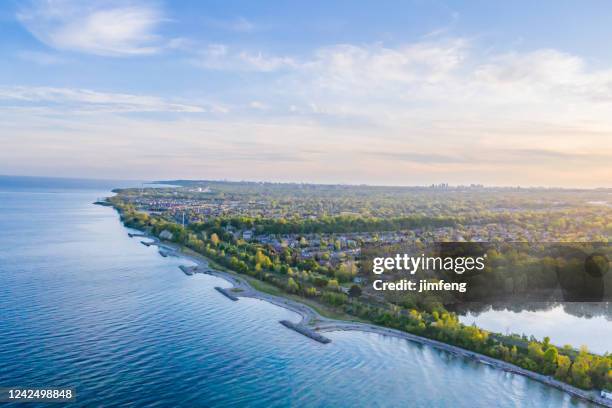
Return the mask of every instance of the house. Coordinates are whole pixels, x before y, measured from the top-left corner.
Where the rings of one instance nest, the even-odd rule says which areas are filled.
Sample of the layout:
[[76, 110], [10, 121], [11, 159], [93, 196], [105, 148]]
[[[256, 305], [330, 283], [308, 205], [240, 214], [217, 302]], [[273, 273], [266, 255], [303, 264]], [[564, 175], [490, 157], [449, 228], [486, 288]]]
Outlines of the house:
[[242, 237], [244, 240], [248, 240], [252, 239], [253, 235], [253, 231], [251, 230], [246, 230], [242, 232]]

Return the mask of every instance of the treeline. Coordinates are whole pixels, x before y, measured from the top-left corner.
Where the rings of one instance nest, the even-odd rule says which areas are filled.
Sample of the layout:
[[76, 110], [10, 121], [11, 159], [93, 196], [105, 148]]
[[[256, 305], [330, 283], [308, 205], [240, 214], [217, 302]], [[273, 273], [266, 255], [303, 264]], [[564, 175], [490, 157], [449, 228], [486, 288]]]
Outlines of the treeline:
[[459, 220], [452, 217], [431, 217], [418, 215], [384, 218], [353, 216], [339, 216], [329, 217], [325, 216], [314, 219], [270, 219], [247, 217], [240, 217], [218, 218], [202, 223], [202, 229], [231, 226], [237, 229], [253, 229], [259, 234], [299, 234], [322, 233], [346, 233], [392, 231], [430, 227], [429, 228], [451, 227], [459, 225]]

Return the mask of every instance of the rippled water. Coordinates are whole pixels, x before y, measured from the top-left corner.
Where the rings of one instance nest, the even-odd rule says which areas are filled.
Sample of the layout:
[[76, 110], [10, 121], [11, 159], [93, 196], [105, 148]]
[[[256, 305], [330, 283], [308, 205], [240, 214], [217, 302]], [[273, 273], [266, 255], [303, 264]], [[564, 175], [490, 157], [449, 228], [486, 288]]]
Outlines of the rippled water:
[[588, 406], [553, 388], [427, 347], [373, 334], [350, 332], [328, 333], [333, 343], [322, 345], [280, 326], [278, 319], [298, 319], [293, 313], [258, 300], [245, 299], [233, 303], [212, 289], [216, 285], [227, 285], [223, 280], [203, 275], [188, 277], [178, 270], [179, 259], [160, 257], [155, 248], [142, 246], [137, 239], [130, 239], [113, 209], [90, 205], [95, 198], [108, 193], [92, 191], [0, 191], [0, 386], [71, 386], [77, 388], [77, 406], [295, 406], [526, 407]]

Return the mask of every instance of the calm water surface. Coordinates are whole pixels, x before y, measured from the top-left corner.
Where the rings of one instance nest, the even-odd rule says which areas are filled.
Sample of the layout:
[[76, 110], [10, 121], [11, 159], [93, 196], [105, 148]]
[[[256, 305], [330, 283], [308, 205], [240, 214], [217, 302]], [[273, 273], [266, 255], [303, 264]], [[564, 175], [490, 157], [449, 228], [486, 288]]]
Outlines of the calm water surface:
[[88, 190], [61, 190], [0, 188], [0, 386], [71, 386], [77, 388], [77, 402], [71, 406], [236, 406], [401, 407], [561, 407], [588, 406], [560, 392], [532, 381], [426, 347], [378, 335], [353, 332], [328, 333], [333, 343], [324, 346], [280, 326], [279, 319], [297, 319], [296, 314], [257, 300], [228, 301], [212, 288], [216, 285], [228, 285], [224, 280], [202, 275], [187, 277], [178, 269], [179, 259], [160, 257], [155, 248], [142, 246], [137, 239], [130, 239], [113, 209], [91, 205], [92, 200], [109, 192]]
[[[601, 354], [612, 351], [612, 318], [607, 314], [597, 314], [597, 310], [589, 310], [589, 305], [573, 304], [549, 306], [540, 310], [532, 310], [514, 311], [505, 309], [499, 310], [490, 309], [478, 314], [469, 313], [459, 318], [463, 323], [468, 324], [474, 323], [478, 326], [493, 331], [501, 333], [511, 333], [532, 335], [541, 340], [546, 336], [550, 337], [552, 343], [561, 346], [568, 344], [576, 348], [583, 345], [592, 351]], [[609, 314], [610, 305], [606, 308]], [[568, 309], [574, 312], [569, 314]]]

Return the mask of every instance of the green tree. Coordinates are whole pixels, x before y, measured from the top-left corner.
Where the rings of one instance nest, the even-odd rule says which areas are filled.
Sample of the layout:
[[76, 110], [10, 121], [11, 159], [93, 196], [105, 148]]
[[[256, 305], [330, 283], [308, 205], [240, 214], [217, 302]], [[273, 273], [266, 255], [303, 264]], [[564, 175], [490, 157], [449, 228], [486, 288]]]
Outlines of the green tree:
[[542, 361], [544, 354], [543, 350], [541, 345], [535, 341], [533, 341], [528, 344], [528, 354], [531, 359], [537, 363], [539, 363]]
[[557, 367], [558, 355], [558, 350], [553, 346], [549, 346], [549, 348], [545, 351], [543, 356], [544, 364], [544, 372], [547, 374], [551, 374], [555, 373]]
[[337, 280], [335, 279], [331, 279], [330, 281], [329, 279], [327, 286], [331, 289], [338, 290], [339, 288], [339, 284]]
[[288, 280], [287, 284], [287, 288], [289, 292], [293, 293], [297, 293], [299, 290], [299, 286], [294, 279], [290, 277]]
[[569, 357], [565, 355], [559, 355], [557, 359], [557, 368], [554, 375], [554, 377], [562, 381], [567, 381], [570, 368], [571, 364], [571, 361]]

